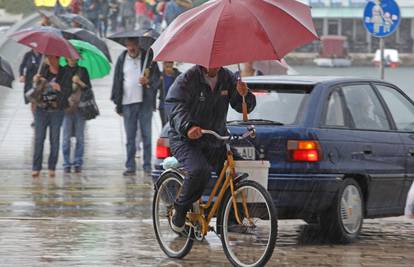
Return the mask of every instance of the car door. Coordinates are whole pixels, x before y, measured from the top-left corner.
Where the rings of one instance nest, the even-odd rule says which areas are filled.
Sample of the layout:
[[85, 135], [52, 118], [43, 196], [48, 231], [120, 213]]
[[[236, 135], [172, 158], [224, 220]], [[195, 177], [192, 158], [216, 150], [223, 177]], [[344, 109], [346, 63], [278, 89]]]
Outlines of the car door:
[[404, 205], [408, 191], [414, 178], [414, 103], [398, 89], [384, 84], [375, 84], [375, 85], [382, 97], [392, 117], [396, 129], [400, 135], [405, 148], [406, 162], [406, 177], [400, 201], [402, 205]]
[[351, 125], [352, 130], [349, 133], [354, 141], [350, 146], [352, 160], [361, 163], [364, 169], [362, 170], [369, 178], [366, 206], [368, 216], [384, 216], [398, 214], [402, 212], [403, 207], [400, 202], [402, 189], [405, 181], [405, 149], [398, 132], [394, 131], [388, 115], [374, 88], [368, 83], [361, 83], [341, 86], [347, 110], [350, 115]]

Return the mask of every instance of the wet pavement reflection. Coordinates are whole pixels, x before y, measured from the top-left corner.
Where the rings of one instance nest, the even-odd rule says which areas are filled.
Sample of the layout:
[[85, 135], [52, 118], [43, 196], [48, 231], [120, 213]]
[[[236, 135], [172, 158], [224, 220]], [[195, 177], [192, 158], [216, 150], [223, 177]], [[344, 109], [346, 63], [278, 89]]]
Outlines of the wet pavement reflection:
[[[45, 172], [37, 179], [30, 177], [33, 132], [30, 126], [32, 118], [28, 107], [23, 104], [21, 87], [13, 90], [0, 88], [0, 200], [0, 266], [180, 266], [230, 266], [222, 250], [221, 242], [212, 232], [204, 242], [195, 244], [189, 255], [183, 260], [168, 259], [159, 248], [153, 232], [151, 211], [153, 191], [150, 179], [140, 172], [134, 177], [126, 178], [122, 176], [125, 153], [122, 119], [113, 110], [113, 105], [109, 102], [110, 78], [94, 82], [97, 99], [101, 112], [100, 118], [88, 122], [86, 131], [85, 168], [81, 175], [74, 174], [64, 175], [60, 166], [56, 178], [48, 178]], [[360, 240], [350, 245], [332, 245], [322, 238], [323, 234], [319, 229], [306, 225], [302, 220], [280, 221], [278, 243], [269, 266], [414, 266], [414, 221], [401, 217], [384, 219], [366, 220]], [[160, 127], [158, 114], [154, 113], [154, 139], [158, 135]], [[49, 148], [46, 144], [45, 155]]]

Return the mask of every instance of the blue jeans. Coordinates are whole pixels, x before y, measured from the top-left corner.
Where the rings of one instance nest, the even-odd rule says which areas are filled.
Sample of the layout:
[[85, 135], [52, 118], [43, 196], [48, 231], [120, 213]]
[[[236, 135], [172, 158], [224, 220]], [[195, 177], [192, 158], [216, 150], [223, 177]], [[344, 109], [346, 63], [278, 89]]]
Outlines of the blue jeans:
[[34, 149], [32, 171], [40, 171], [42, 168], [43, 155], [44, 141], [45, 141], [47, 128], [49, 127], [50, 154], [48, 161], [48, 170], [55, 170], [58, 159], [59, 151], [60, 133], [60, 129], [62, 124], [64, 113], [62, 110], [52, 111], [48, 111], [42, 108], [38, 107], [35, 112], [35, 136]]
[[[79, 111], [72, 113], [65, 113], [63, 124], [63, 141], [62, 146], [64, 161], [63, 166], [64, 168], [73, 166], [80, 167], [83, 165], [84, 145], [84, 133], [85, 125], [86, 121], [82, 117]], [[71, 146], [71, 136], [75, 136], [76, 140], [76, 144], [74, 158], [74, 162], [71, 162], [70, 152]]]
[[127, 153], [127, 160], [125, 165], [128, 171], [136, 171], [136, 164], [135, 160], [136, 150], [136, 144], [137, 126], [139, 122], [142, 137], [143, 145], [143, 158], [144, 162], [143, 165], [144, 171], [151, 171], [152, 147], [151, 141], [152, 129], [152, 103], [143, 103], [136, 103], [125, 105], [123, 105], [123, 111], [124, 125], [126, 133], [127, 145], [126, 143]]

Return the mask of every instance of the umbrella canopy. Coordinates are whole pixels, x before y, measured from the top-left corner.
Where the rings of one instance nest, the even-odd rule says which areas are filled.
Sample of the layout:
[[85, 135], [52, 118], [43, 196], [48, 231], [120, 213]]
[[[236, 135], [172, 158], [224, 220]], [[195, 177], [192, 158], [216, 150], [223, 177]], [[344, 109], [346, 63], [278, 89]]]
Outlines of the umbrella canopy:
[[288, 53], [294, 49], [318, 38], [315, 29], [311, 15], [310, 7], [294, 0], [213, 0], [179, 15], [165, 30], [152, 46], [156, 61], [179, 61], [197, 64], [207, 67], [217, 67], [244, 62], [259, 60], [281, 59]]
[[103, 52], [110, 62], [112, 62], [110, 53], [107, 44], [101, 39], [92, 32], [89, 31], [85, 29], [79, 28], [73, 28], [62, 31], [63, 35], [66, 39], [74, 39], [84, 41], [89, 43], [93, 45], [99, 49]]
[[48, 26], [40, 26], [34, 25], [36, 26], [30, 26], [32, 27], [25, 28], [19, 31], [12, 35], [17, 35], [24, 34], [31, 31], [38, 31], [49, 32], [60, 36], [64, 36], [62, 34], [62, 30], [59, 29], [54, 27]]
[[15, 33], [9, 36], [12, 39], [19, 43], [29, 47], [38, 52], [44, 55], [57, 56], [61, 56], [75, 59], [79, 59], [79, 54], [77, 51], [69, 42], [56, 32], [56, 30], [50, 27], [40, 27], [36, 29], [23, 30]]
[[[108, 60], [104, 54], [96, 47], [86, 42], [78, 40], [68, 40], [78, 50], [81, 57], [78, 62], [78, 65], [86, 68], [88, 72], [90, 79], [95, 79], [104, 77], [110, 73], [111, 67]], [[65, 66], [67, 63], [65, 59], [61, 57], [60, 61], [60, 65]]]
[[74, 22], [75, 23], [79, 25], [79, 27], [83, 28], [90, 31], [95, 32], [96, 30], [95, 26], [94, 25], [91, 21], [84, 17], [80, 15], [71, 13], [68, 13], [58, 16], [65, 21], [70, 24]]
[[142, 28], [142, 29], [130, 31], [116, 33], [108, 37], [108, 39], [112, 40], [120, 44], [125, 46], [125, 41], [130, 38], [139, 38], [139, 44], [142, 49], [147, 50], [149, 49], [154, 42], [159, 36], [159, 33], [153, 29], [148, 29]]
[[70, 23], [68, 23], [60, 18], [52, 11], [44, 9], [38, 9], [37, 11], [39, 12], [41, 16], [47, 17], [52, 25], [60, 29], [65, 29], [70, 28]]
[[15, 78], [14, 77], [14, 76], [11, 65], [4, 59], [0, 56], [0, 84], [1, 86], [12, 87], [12, 83]]

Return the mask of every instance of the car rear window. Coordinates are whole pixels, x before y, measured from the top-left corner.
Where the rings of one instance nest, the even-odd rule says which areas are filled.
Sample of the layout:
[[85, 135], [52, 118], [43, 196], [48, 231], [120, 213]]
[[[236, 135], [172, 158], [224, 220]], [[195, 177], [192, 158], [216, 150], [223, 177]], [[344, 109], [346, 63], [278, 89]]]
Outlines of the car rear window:
[[[300, 86], [295, 87], [289, 85], [289, 89], [284, 86], [255, 86], [249, 85], [249, 88], [252, 90], [256, 97], [256, 107], [249, 115], [249, 120], [260, 120], [271, 121], [287, 125], [297, 124], [301, 120], [303, 111], [311, 90], [311, 88]], [[238, 121], [242, 120], [242, 114], [230, 108], [228, 113], [227, 120], [229, 122]]]

